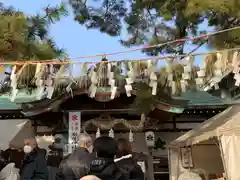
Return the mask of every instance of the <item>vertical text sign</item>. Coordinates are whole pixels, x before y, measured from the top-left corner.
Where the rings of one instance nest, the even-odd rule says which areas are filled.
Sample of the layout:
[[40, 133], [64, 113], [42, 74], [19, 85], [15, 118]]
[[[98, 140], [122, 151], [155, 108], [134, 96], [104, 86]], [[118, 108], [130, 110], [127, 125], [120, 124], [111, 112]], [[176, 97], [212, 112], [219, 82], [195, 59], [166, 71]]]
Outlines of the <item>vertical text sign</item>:
[[81, 113], [79, 112], [69, 112], [69, 136], [68, 140], [69, 146], [69, 153], [71, 153], [75, 148], [77, 143], [77, 139], [80, 132], [81, 124]]

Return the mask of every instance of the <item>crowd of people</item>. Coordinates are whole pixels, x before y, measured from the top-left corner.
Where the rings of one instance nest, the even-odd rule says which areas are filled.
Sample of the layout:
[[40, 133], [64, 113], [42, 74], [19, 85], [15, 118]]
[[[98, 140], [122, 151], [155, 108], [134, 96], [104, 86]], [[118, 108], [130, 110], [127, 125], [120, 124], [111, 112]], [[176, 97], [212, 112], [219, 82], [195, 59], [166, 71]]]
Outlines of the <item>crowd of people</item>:
[[[144, 174], [133, 155], [131, 145], [127, 140], [122, 138], [117, 140], [117, 141], [110, 137], [106, 136], [99, 137], [93, 143], [91, 136], [86, 133], [80, 133], [78, 140], [78, 144], [75, 150], [70, 154], [62, 158], [59, 163], [53, 162], [49, 163], [46, 157], [46, 150], [38, 148], [37, 141], [33, 138], [31, 138], [24, 140], [24, 146], [22, 150], [16, 149], [9, 149], [1, 152], [0, 165], [0, 180], [144, 180]], [[53, 171], [50, 169], [52, 168], [56, 169]]]

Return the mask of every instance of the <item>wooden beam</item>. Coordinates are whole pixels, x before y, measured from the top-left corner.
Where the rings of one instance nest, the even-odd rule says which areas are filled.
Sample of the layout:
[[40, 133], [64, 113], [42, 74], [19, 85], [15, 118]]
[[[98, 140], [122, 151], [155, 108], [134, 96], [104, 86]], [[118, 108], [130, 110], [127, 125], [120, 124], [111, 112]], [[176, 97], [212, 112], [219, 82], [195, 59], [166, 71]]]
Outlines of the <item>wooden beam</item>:
[[[149, 129], [144, 129], [144, 131], [141, 131], [144, 132], [150, 130], [154, 131], [155, 132], [187, 132], [191, 130], [192, 129], [174, 129], [176, 130], [172, 129], [161, 129], [157, 130]], [[61, 130], [63, 131], [51, 132], [40, 132], [38, 133], [39, 137], [41, 135], [53, 135], [63, 133], [68, 133], [68, 130]], [[129, 130], [125, 129], [127, 130], [114, 130], [115, 133], [129, 133]], [[96, 129], [95, 131], [91, 130], [93, 131], [86, 131], [90, 134], [94, 134], [96, 133]], [[108, 131], [101, 131], [101, 133], [108, 133]], [[136, 133], [140, 133], [140, 132], [136, 132]]]
[[[85, 109], [79, 110], [79, 111], [84, 114], [100, 113], [102, 112], [115, 113], [120, 113], [133, 112], [137, 112], [135, 113], [140, 114], [137, 110], [136, 108], [127, 108], [125, 109], [95, 109], [83, 110]], [[65, 110], [61, 112], [67, 113], [71, 112], [75, 112], [78, 110]]]
[[172, 117], [173, 129], [176, 130], [177, 128], [176, 121], [176, 117], [174, 116]]
[[[175, 123], [201, 123], [205, 121], [203, 120], [188, 120], [190, 121], [186, 120], [178, 120], [174, 121], [167, 121], [163, 123], [167, 123], [169, 122], [172, 123], [170, 122]], [[206, 120], [207, 120], [207, 119], [206, 118]]]

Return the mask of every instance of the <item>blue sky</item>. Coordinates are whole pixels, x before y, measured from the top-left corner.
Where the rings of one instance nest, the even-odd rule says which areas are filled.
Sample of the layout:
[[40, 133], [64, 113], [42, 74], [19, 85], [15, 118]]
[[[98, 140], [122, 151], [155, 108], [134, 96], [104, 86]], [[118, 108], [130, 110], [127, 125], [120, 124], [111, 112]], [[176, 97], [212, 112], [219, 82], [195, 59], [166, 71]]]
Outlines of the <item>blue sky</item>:
[[[126, 50], [127, 48], [123, 47], [119, 42], [120, 38], [116, 38], [110, 37], [95, 30], [88, 30], [73, 20], [72, 13], [68, 17], [64, 17], [61, 21], [55, 24], [50, 27], [50, 34], [56, 41], [58, 46], [65, 49], [70, 57], [85, 56], [105, 53], [109, 53], [113, 52]], [[48, 5], [55, 5], [61, 3], [61, 0], [3, 0], [2, 2], [6, 5], [10, 5], [28, 14], [35, 14], [42, 11], [42, 8]], [[140, 52], [133, 52], [135, 53], [130, 53], [122, 55], [112, 56], [108, 59], [134, 59], [141, 58], [146, 56]], [[204, 46], [197, 51], [203, 52], [207, 50]], [[187, 46], [185, 51], [190, 51], [194, 47]], [[203, 24], [203, 28], [207, 27]]]
[[[122, 51], [126, 49], [119, 42], [119, 38], [113, 38], [101, 33], [96, 30], [88, 30], [73, 20], [73, 17], [70, 13], [70, 16], [62, 18], [61, 21], [51, 26], [50, 31], [51, 35], [55, 40], [59, 46], [66, 49], [70, 57], [74, 57], [86, 55], [91, 55], [118, 51]], [[21, 10], [28, 14], [35, 14], [42, 11], [42, 8], [50, 4], [55, 5], [61, 3], [61, 0], [3, 0], [4, 5], [11, 5], [16, 8]], [[118, 56], [115, 58], [134, 58], [144, 56], [139, 52], [133, 53], [122, 56]]]

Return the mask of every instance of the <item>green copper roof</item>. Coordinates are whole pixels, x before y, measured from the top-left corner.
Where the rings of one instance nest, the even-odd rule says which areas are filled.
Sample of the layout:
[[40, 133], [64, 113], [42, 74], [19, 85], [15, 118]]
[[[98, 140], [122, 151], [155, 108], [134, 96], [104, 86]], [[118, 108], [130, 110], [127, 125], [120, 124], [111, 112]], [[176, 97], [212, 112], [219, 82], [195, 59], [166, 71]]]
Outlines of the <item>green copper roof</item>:
[[[182, 95], [178, 97], [173, 97], [173, 99], [178, 100], [183, 100], [187, 101], [186, 107], [196, 106], [215, 106], [222, 105], [233, 104], [233, 101], [222, 99], [218, 97], [213, 96], [207, 92], [203, 91], [191, 91], [193, 92], [188, 92], [182, 93]], [[31, 94], [25, 90], [21, 90], [17, 95], [15, 102], [10, 102], [9, 98], [9, 94], [2, 94], [0, 97], [0, 110], [10, 110], [21, 109], [21, 103], [31, 102], [36, 101], [36, 93], [34, 90]], [[184, 110], [181, 108], [174, 108], [170, 110], [172, 111], [171, 112], [179, 113]]]
[[19, 104], [13, 103], [9, 101], [9, 98], [0, 98], [0, 110], [16, 110], [21, 108], [21, 104]]
[[4, 94], [3, 93], [0, 97], [0, 110], [14, 110], [21, 109], [21, 103], [36, 101], [36, 93], [34, 92], [30, 94], [31, 93], [29, 93], [25, 90], [20, 90], [22, 91], [18, 92], [17, 96], [14, 102], [11, 102], [9, 96], [9, 94], [8, 93]]
[[176, 113], [183, 113], [184, 109], [184, 108], [171, 107], [169, 111], [169, 112]]
[[213, 96], [207, 92], [203, 91], [192, 91], [188, 92], [182, 93], [182, 95], [178, 97], [174, 97], [174, 99], [183, 100], [187, 100], [188, 102], [188, 106], [211, 106], [220, 105], [229, 104], [233, 101], [226, 100], [219, 97]]

